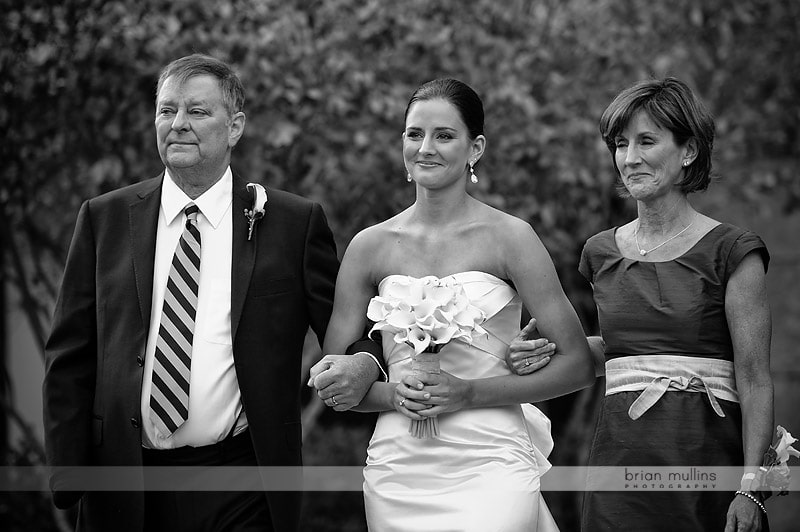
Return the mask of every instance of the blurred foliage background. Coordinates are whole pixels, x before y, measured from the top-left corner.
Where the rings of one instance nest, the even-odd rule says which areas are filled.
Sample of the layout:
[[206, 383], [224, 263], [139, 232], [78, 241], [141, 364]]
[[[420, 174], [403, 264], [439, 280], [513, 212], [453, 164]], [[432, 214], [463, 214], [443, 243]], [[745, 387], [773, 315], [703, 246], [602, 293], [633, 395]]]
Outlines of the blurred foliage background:
[[[69, 239], [80, 202], [89, 197], [155, 175], [161, 170], [153, 130], [155, 81], [162, 65], [191, 52], [210, 53], [235, 65], [248, 91], [246, 136], [234, 152], [232, 168], [251, 179], [298, 193], [323, 203], [342, 252], [356, 231], [391, 215], [413, 202], [413, 186], [406, 183], [401, 154], [403, 112], [409, 96], [420, 83], [438, 77], [456, 77], [474, 86], [486, 107], [488, 151], [476, 170], [481, 181], [469, 189], [475, 196], [531, 222], [551, 253], [567, 292], [589, 332], [595, 332], [596, 318], [589, 288], [575, 267], [587, 236], [633, 217], [632, 205], [617, 198], [610, 157], [597, 132], [598, 116], [618, 91], [642, 78], [675, 75], [691, 84], [716, 117], [715, 172], [725, 180], [732, 201], [791, 215], [799, 201], [800, 101], [800, 4], [794, 0], [629, 0], [468, 0], [173, 0], [0, 0], [0, 131], [0, 246], [3, 280], [16, 288], [40, 356]], [[362, 465], [373, 416], [353, 414], [333, 415], [309, 394], [304, 420], [307, 464]], [[557, 444], [553, 459], [556, 465], [584, 464], [601, 385], [541, 406], [551, 416]], [[365, 529], [360, 492], [308, 496], [305, 527], [313, 531]], [[0, 511], [8, 521], [43, 530], [68, 530], [71, 516], [50, 512], [43, 495], [6, 495]], [[27, 435], [22, 443], [4, 448], [4, 464], [41, 463], [41, 444], [10, 402], [10, 381], [2, 374], [4, 417]], [[580, 493], [545, 494], [564, 530], [574, 530]], [[316, 344], [307, 342], [306, 365], [319, 355]]]

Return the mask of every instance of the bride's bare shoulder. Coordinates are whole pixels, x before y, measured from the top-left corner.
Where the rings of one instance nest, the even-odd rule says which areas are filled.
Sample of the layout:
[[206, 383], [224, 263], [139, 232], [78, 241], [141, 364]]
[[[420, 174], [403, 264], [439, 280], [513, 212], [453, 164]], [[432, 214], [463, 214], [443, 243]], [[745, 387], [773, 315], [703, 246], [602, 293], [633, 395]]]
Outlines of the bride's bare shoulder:
[[530, 223], [518, 217], [493, 207], [486, 205], [483, 215], [497, 237], [503, 240], [509, 239], [516, 242], [520, 240], [535, 237], [535, 232]]
[[379, 251], [381, 247], [392, 241], [392, 237], [397, 235], [402, 229], [406, 216], [406, 212], [404, 211], [384, 221], [366, 228], [357, 233], [353, 238], [348, 246], [348, 253], [356, 253], [373, 254]]

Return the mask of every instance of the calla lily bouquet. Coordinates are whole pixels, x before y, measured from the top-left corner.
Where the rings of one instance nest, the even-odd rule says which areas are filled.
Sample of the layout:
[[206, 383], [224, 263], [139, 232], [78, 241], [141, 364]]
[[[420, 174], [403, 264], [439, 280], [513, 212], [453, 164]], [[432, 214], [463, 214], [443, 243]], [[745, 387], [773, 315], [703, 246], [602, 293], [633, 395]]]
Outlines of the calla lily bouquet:
[[419, 354], [432, 345], [443, 345], [452, 340], [459, 339], [471, 344], [473, 331], [480, 334], [487, 333], [480, 325], [486, 319], [483, 311], [471, 304], [462, 286], [451, 278], [440, 279], [434, 276], [419, 278], [398, 276], [392, 279], [382, 295], [373, 297], [368, 306], [367, 317], [375, 323], [370, 332], [383, 331], [393, 333], [395, 342], [409, 344], [414, 350], [415, 354]]
[[760, 482], [758, 488], [766, 498], [771, 495], [786, 495], [790, 482], [790, 469], [787, 463], [790, 457], [800, 458], [800, 452], [791, 445], [798, 441], [783, 426], [777, 425], [775, 441], [764, 455], [763, 465], [759, 469]]
[[[471, 304], [461, 285], [451, 278], [440, 279], [434, 276], [420, 278], [397, 276], [390, 280], [382, 295], [373, 297], [368, 306], [367, 317], [375, 323], [370, 332], [383, 331], [393, 334], [394, 341], [399, 344], [406, 344], [413, 348], [411, 373], [424, 382], [430, 374], [440, 374], [439, 348], [453, 340], [459, 340], [472, 344], [473, 334], [487, 334], [480, 324], [486, 320], [485, 312]], [[422, 421], [412, 420], [409, 432], [420, 439], [438, 436], [438, 423], [435, 417], [429, 417]]]
[[262, 218], [265, 214], [266, 204], [268, 200], [266, 191], [264, 187], [257, 183], [247, 183], [246, 189], [251, 192], [253, 200], [251, 209], [244, 209], [244, 213], [248, 220], [248, 241], [251, 240], [252, 235], [256, 222]]

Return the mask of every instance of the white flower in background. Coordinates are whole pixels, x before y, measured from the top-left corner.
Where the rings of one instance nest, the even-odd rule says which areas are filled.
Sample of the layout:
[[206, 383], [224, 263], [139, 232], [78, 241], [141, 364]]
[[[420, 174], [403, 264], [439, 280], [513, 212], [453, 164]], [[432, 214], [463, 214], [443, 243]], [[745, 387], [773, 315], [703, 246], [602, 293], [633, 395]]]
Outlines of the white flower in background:
[[768, 496], [772, 494], [785, 495], [790, 484], [790, 469], [787, 463], [790, 457], [800, 458], [800, 452], [791, 445], [797, 441], [784, 427], [778, 425], [776, 431], [776, 442], [767, 451], [764, 456], [763, 464], [760, 468], [760, 484], [758, 489]]

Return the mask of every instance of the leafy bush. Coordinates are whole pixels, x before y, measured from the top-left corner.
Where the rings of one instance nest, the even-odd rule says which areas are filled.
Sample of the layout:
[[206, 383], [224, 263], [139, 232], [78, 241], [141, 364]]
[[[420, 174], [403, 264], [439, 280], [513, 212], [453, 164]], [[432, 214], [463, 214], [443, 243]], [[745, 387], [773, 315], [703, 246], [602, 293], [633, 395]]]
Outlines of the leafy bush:
[[[616, 92], [642, 77], [676, 75], [692, 84], [716, 116], [718, 131], [715, 167], [743, 198], [758, 199], [763, 192], [782, 191], [783, 209], [797, 208], [800, 191], [798, 179], [800, 59], [800, 8], [794, 0], [619, 2], [579, 0], [440, 1], [324, 0], [61, 0], [3, 0], [0, 24], [0, 127], [5, 133], [0, 148], [0, 225], [3, 278], [15, 284], [42, 351], [54, 295], [79, 204], [90, 196], [155, 175], [161, 169], [152, 128], [155, 81], [160, 68], [174, 58], [200, 50], [235, 64], [246, 86], [248, 99], [246, 136], [234, 154], [233, 168], [248, 177], [316, 199], [324, 205], [342, 250], [360, 228], [387, 218], [413, 201], [413, 187], [405, 182], [399, 141], [406, 100], [419, 84], [435, 77], [458, 77], [476, 88], [486, 105], [488, 152], [477, 168], [481, 181], [471, 189], [475, 196], [531, 222], [553, 256], [567, 292], [589, 331], [597, 327], [587, 283], [575, 271], [581, 247], [587, 236], [632, 216], [631, 206], [616, 198], [609, 156], [597, 133], [596, 120]], [[588, 417], [594, 403], [584, 398], [559, 400], [550, 405], [556, 436], [583, 442], [564, 457], [564, 465], [580, 462], [591, 427], [567, 422]]]

